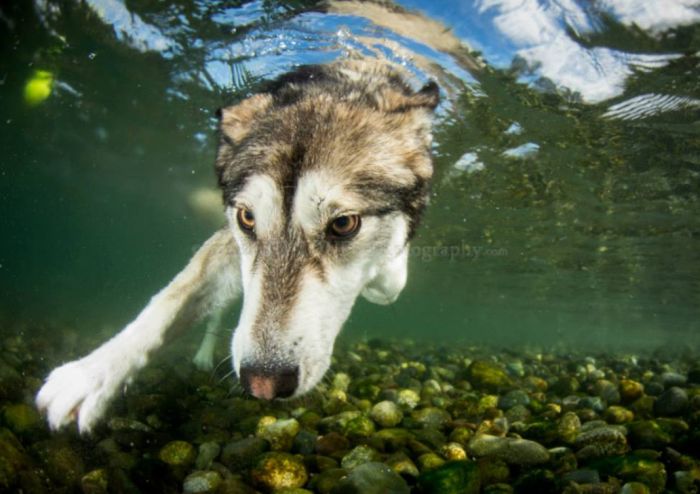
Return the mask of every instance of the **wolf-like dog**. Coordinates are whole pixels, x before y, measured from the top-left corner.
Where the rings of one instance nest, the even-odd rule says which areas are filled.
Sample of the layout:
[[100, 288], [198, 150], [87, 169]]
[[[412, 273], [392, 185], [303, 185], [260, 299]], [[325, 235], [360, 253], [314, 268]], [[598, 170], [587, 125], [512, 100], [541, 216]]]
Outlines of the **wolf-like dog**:
[[[219, 112], [219, 144], [215, 167], [229, 225], [206, 241], [183, 270], [163, 289], [155, 295], [132, 323], [89, 355], [53, 369], [35, 399], [54, 430], [76, 420], [80, 432], [90, 432], [104, 414], [110, 402], [170, 334], [189, 327], [243, 295], [243, 304], [231, 348], [233, 367], [244, 389], [259, 399], [295, 397], [311, 390], [327, 372], [336, 337], [360, 294], [373, 303], [388, 304], [396, 300], [406, 283], [409, 243], [428, 200], [431, 175], [431, 116], [439, 101], [439, 87], [432, 81], [418, 90], [412, 89], [406, 72], [396, 65], [375, 60], [347, 60], [326, 65], [304, 66], [268, 84], [265, 90]], [[213, 356], [212, 336], [207, 334], [195, 360], [202, 367], [210, 366]]]

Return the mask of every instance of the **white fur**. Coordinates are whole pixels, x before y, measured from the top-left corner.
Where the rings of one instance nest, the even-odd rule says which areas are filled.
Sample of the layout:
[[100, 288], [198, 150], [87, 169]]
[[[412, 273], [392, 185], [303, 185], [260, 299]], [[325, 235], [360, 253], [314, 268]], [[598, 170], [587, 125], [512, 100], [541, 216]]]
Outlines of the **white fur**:
[[[275, 332], [275, 348], [269, 348], [269, 343], [258, 342], [253, 330], [264, 295], [260, 288], [261, 273], [252, 271], [252, 258], [255, 254], [255, 248], [236, 227], [232, 210], [229, 214], [240, 247], [243, 285], [245, 296], [241, 317], [233, 337], [232, 352], [235, 368], [238, 373], [242, 361], [264, 364], [266, 360], [273, 359], [278, 348], [283, 348], [300, 370], [298, 387], [295, 396], [308, 392], [318, 383], [328, 369], [335, 339], [348, 316], [357, 297], [361, 292], [371, 302], [386, 304], [395, 301], [406, 282], [408, 251], [406, 243], [407, 231], [407, 220], [402, 214], [396, 213], [380, 217], [363, 217], [361, 230], [346, 246], [347, 254], [334, 264], [330, 261], [325, 264], [326, 281], [321, 281], [313, 271], [304, 273], [287, 325]], [[304, 231], [308, 239], [325, 233], [328, 222], [339, 215], [361, 213], [362, 199], [346, 192], [340, 179], [327, 169], [303, 175], [298, 182], [292, 210], [292, 223]], [[281, 214], [274, 208], [269, 208], [265, 214]], [[241, 196], [248, 197], [246, 186]], [[273, 224], [272, 220], [265, 218], [265, 224]]]
[[[136, 371], [145, 366], [152, 352], [161, 346], [170, 328], [192, 325], [203, 315], [213, 313], [203, 342], [194, 360], [198, 368], [211, 369], [221, 309], [241, 292], [241, 286], [245, 294], [239, 322], [232, 341], [233, 368], [238, 372], [243, 360], [265, 364], [264, 359], [273, 357], [252, 332], [263, 298], [261, 274], [253, 270], [256, 242], [242, 233], [235, 218], [235, 207], [227, 211], [231, 229], [218, 232], [201, 247], [181, 273], [166, 287], [154, 297], [136, 319], [121, 332], [86, 357], [60, 366], [51, 373], [36, 397], [37, 406], [45, 412], [52, 429], [58, 429], [76, 419], [80, 432], [89, 432], [105, 412], [110, 402]], [[287, 327], [281, 328], [274, 335], [276, 349], [282, 349], [300, 370], [299, 383], [295, 396], [307, 392], [319, 382], [329, 367], [334, 341], [360, 292], [371, 302], [383, 304], [393, 302], [405, 285], [408, 254], [406, 242], [407, 218], [399, 212], [378, 217], [363, 217], [360, 232], [345, 246], [343, 256], [325, 263], [325, 281], [312, 271], [303, 272], [298, 293], [287, 319]], [[292, 223], [310, 239], [324, 234], [328, 221], [341, 214], [362, 214], [362, 198], [347, 192], [342, 181], [327, 171], [301, 177], [293, 204]], [[274, 235], [275, 230], [285, 224], [282, 217], [282, 194], [269, 177], [259, 175], [249, 179], [244, 189], [235, 199], [237, 206], [249, 208], [255, 216], [257, 236]]]
[[223, 313], [223, 309], [214, 312], [207, 323], [204, 337], [193, 359], [193, 363], [199, 370], [206, 371], [211, 371], [214, 367], [214, 355], [219, 336], [223, 333], [221, 324]]
[[[244, 189], [236, 198], [236, 202], [238, 206], [244, 206], [252, 211], [255, 219], [255, 230], [257, 235], [263, 236], [268, 232], [274, 229], [282, 220], [282, 195], [275, 183], [268, 175], [256, 175], [249, 178]], [[233, 228], [238, 228], [236, 224], [232, 224]]]
[[134, 374], [147, 363], [151, 353], [161, 346], [168, 331], [179, 326], [194, 323], [198, 316], [212, 310], [218, 310], [240, 292], [240, 277], [236, 268], [237, 254], [226, 231], [219, 231], [202, 246], [182, 272], [175, 277], [172, 282], [154, 297], [133, 322], [122, 331], [87, 356], [54, 369], [37, 395], [36, 401], [38, 408], [46, 413], [51, 429], [58, 429], [76, 419], [80, 432], [89, 432], [104, 413], [109, 403]]

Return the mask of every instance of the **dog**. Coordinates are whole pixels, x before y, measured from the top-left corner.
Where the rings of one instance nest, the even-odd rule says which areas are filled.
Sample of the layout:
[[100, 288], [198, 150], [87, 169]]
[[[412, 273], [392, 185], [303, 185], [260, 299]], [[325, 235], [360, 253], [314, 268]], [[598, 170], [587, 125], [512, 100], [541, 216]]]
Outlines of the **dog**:
[[[359, 295], [376, 304], [393, 303], [406, 284], [409, 244], [428, 201], [433, 168], [431, 158], [431, 119], [440, 98], [438, 85], [431, 81], [418, 90], [412, 90], [407, 73], [399, 66], [380, 60], [346, 60], [325, 65], [303, 66], [278, 78], [257, 94], [219, 111], [219, 142], [215, 168], [222, 194], [228, 226], [217, 232], [202, 245], [182, 271], [148, 303], [136, 319], [91, 354], [53, 369], [38, 393], [35, 401], [54, 431], [76, 420], [80, 433], [90, 432], [104, 415], [111, 400], [169, 337], [213, 314], [211, 326], [216, 326], [222, 309], [242, 294], [244, 300], [231, 345], [232, 365], [245, 391], [262, 400], [296, 397], [312, 390], [328, 370], [335, 340]], [[194, 361], [201, 367], [211, 367], [216, 337], [208, 330]]]

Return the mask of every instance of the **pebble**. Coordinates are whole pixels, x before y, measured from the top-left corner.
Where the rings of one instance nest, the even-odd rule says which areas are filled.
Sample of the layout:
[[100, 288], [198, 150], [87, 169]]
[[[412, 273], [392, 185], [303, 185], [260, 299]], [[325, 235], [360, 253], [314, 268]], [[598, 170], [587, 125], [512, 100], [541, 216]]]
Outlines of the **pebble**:
[[2, 410], [2, 422], [17, 435], [26, 435], [39, 431], [43, 426], [43, 422], [39, 414], [34, 407], [22, 403], [8, 404]]
[[464, 461], [453, 461], [444, 464], [432, 470], [424, 472], [418, 479], [418, 486], [421, 493], [428, 494], [477, 494], [480, 492], [481, 482], [479, 470], [476, 463]]
[[500, 459], [510, 464], [521, 465], [533, 465], [547, 462], [549, 459], [549, 453], [545, 447], [538, 443], [530, 440], [507, 437], [502, 437], [485, 434], [475, 436], [469, 443], [467, 449], [469, 454], [478, 457], [492, 457]]
[[368, 462], [359, 466], [352, 471], [345, 477], [341, 479], [331, 492], [331, 494], [410, 494], [410, 489], [405, 480], [388, 466], [378, 462]]
[[664, 372], [661, 376], [661, 381], [666, 388], [677, 386], [685, 386], [687, 382], [687, 378], [685, 375], [675, 372]]
[[619, 494], [650, 494], [649, 488], [644, 483], [638, 482], [627, 482], [620, 488]]
[[467, 456], [466, 452], [464, 448], [460, 443], [451, 442], [442, 446], [439, 451], [442, 456], [447, 460], [466, 460]]
[[308, 486], [313, 491], [322, 494], [330, 494], [339, 481], [347, 476], [348, 472], [341, 468], [333, 468], [331, 469], [325, 470], [320, 473], [313, 476], [310, 481]]
[[350, 384], [351, 380], [350, 376], [346, 373], [342, 372], [339, 372], [334, 375], [332, 382], [332, 388], [346, 392], [347, 392]]
[[575, 482], [579, 484], [597, 484], [601, 482], [600, 476], [597, 470], [589, 469], [580, 469], [568, 472], [563, 476], [562, 480], [565, 482]]
[[448, 412], [436, 407], [427, 407], [412, 411], [411, 417], [424, 428], [428, 428], [441, 429], [451, 422], [452, 418]]
[[626, 408], [619, 406], [614, 405], [609, 407], [604, 413], [604, 417], [607, 422], [613, 424], [622, 424], [630, 422], [634, 419], [634, 413]]
[[255, 437], [250, 437], [237, 441], [231, 442], [224, 447], [221, 453], [221, 462], [225, 465], [232, 471], [238, 471], [246, 468], [253, 464], [254, 459], [269, 449], [268, 441]]
[[370, 416], [375, 423], [384, 428], [390, 428], [399, 424], [403, 418], [403, 413], [400, 407], [395, 403], [388, 400], [384, 400], [374, 405], [371, 410]]
[[498, 407], [504, 410], [508, 410], [518, 405], [526, 407], [530, 404], [530, 397], [526, 392], [522, 390], [516, 389], [509, 392], [502, 396], [498, 400]]
[[84, 494], [107, 494], [109, 483], [107, 470], [103, 468], [99, 468], [91, 471], [82, 477], [81, 482], [81, 489]]
[[596, 382], [595, 387], [595, 391], [597, 395], [609, 405], [615, 405], [621, 402], [621, 395], [617, 385], [610, 381], [605, 379], [601, 379]]
[[560, 418], [557, 423], [557, 434], [559, 438], [561, 438], [564, 443], [571, 444], [576, 440], [581, 430], [581, 422], [577, 414], [573, 412], [565, 412]]
[[445, 463], [445, 460], [436, 454], [431, 452], [420, 454], [420, 456], [417, 459], [419, 468], [421, 472], [427, 471], [439, 467]]
[[362, 464], [374, 461], [379, 461], [380, 457], [379, 453], [367, 445], [358, 445], [342, 458], [341, 463], [341, 467], [348, 471], [350, 471]]
[[[43, 465], [46, 472], [53, 481], [62, 486], [71, 487], [78, 485], [85, 473], [84, 462], [76, 449], [69, 443], [61, 439], [53, 440], [50, 439], [37, 442], [33, 445], [32, 450], [33, 454], [38, 457]], [[0, 454], [0, 459], [4, 456]]]
[[631, 402], [641, 397], [644, 393], [644, 386], [639, 382], [632, 380], [628, 379], [624, 379], [620, 381], [619, 388], [620, 394], [623, 401], [627, 402]]
[[215, 442], [204, 442], [199, 447], [199, 451], [197, 457], [195, 461], [195, 467], [199, 470], [205, 470], [209, 468], [211, 464], [219, 455], [221, 451], [221, 448], [219, 444]]
[[360, 415], [348, 421], [341, 429], [343, 434], [350, 439], [365, 438], [369, 437], [375, 432], [375, 428], [374, 424], [368, 416]]
[[412, 410], [417, 406], [420, 401], [420, 397], [418, 393], [411, 389], [403, 389], [398, 392], [397, 398], [397, 404], [405, 410]]
[[260, 456], [255, 465], [251, 470], [250, 474], [254, 484], [261, 488], [273, 491], [285, 488], [298, 488], [303, 486], [309, 477], [301, 457], [287, 453], [277, 452], [268, 452]]
[[603, 425], [583, 432], [577, 437], [574, 444], [578, 449], [576, 455], [578, 459], [583, 460], [599, 457], [622, 454], [627, 451], [628, 447], [626, 439], [626, 430], [620, 426], [613, 426]]
[[419, 471], [416, 465], [406, 453], [400, 451], [395, 453], [387, 458], [384, 463], [397, 473], [403, 476], [418, 477]]
[[274, 451], [289, 451], [297, 434], [300, 432], [300, 424], [295, 418], [285, 419], [277, 419], [274, 417], [264, 417], [260, 419], [257, 427], [256, 436], [267, 441], [270, 445], [270, 449]]
[[682, 414], [686, 410], [689, 401], [688, 396], [685, 390], [676, 386], [672, 386], [661, 394], [657, 398], [654, 404], [654, 412], [659, 416], [674, 416]]
[[471, 363], [467, 369], [466, 376], [468, 380], [475, 388], [491, 392], [497, 392], [512, 386], [513, 382], [504, 369], [494, 363], [483, 360], [476, 360]]
[[186, 477], [183, 483], [183, 492], [186, 494], [191, 494], [200, 493], [209, 494], [214, 493], [218, 490], [222, 483], [222, 477], [217, 471], [195, 471]]
[[187, 467], [195, 460], [196, 452], [194, 446], [186, 441], [176, 440], [168, 443], [161, 449], [158, 456], [164, 462], [175, 467]]
[[335, 431], [328, 432], [330, 433], [317, 437], [315, 448], [317, 453], [328, 456], [332, 456], [336, 453], [348, 450], [350, 446], [350, 442], [346, 437]]

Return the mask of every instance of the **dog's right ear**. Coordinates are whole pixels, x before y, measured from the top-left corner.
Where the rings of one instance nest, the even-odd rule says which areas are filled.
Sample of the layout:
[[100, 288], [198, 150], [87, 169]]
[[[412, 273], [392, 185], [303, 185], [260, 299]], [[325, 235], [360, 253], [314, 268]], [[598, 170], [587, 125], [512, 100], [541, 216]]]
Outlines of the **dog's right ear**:
[[236, 105], [218, 109], [216, 114], [219, 119], [219, 127], [222, 134], [235, 143], [240, 142], [250, 131], [251, 125], [256, 116], [266, 111], [272, 103], [272, 96], [268, 94], [257, 94], [246, 99]]

